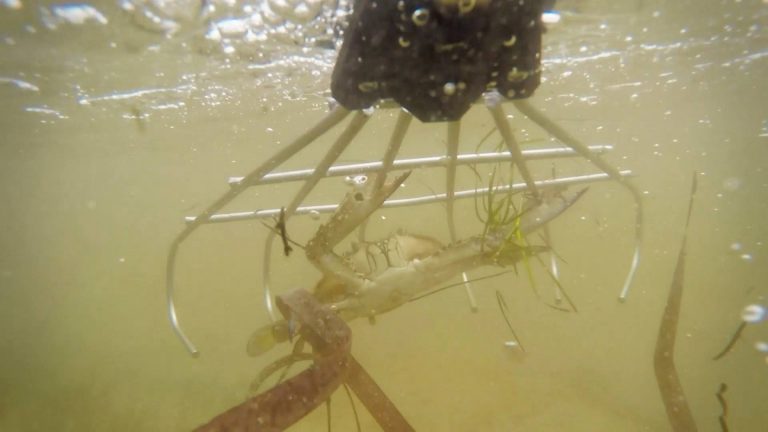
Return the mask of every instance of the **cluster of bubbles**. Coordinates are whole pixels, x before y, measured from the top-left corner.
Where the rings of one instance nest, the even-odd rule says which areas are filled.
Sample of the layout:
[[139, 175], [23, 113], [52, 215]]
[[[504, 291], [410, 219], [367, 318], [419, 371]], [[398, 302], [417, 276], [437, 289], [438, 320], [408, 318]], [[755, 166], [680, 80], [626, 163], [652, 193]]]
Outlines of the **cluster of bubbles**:
[[[743, 322], [748, 326], [754, 326], [765, 322], [768, 317], [768, 309], [766, 306], [759, 304], [749, 304], [742, 311], [741, 317]], [[755, 349], [763, 355], [767, 364], [768, 364], [768, 340], [758, 339], [760, 340], [755, 341], [753, 345]]]
[[107, 17], [94, 7], [87, 4], [67, 4], [53, 5], [49, 8], [40, 8], [41, 21], [44, 26], [51, 30], [56, 30], [59, 26], [68, 24], [75, 25], [92, 24], [106, 25], [108, 21]]
[[[286, 42], [298, 47], [319, 47], [331, 49], [337, 48], [352, 9], [351, 0], [117, 0], [118, 8], [129, 17], [131, 23], [142, 30], [174, 37], [178, 35], [199, 34], [213, 46], [218, 45], [225, 54], [270, 41]], [[114, 12], [111, 7], [94, 5], [87, 2], [70, 2], [37, 7], [44, 27], [54, 30], [64, 25], [108, 24]], [[16, 10], [28, 8], [21, 0], [0, 0], [5, 8]]]
[[147, 30], [170, 35], [181, 33], [190, 28], [203, 35], [207, 48], [229, 55], [238, 54], [249, 56], [270, 43], [281, 43], [301, 47], [315, 47], [335, 49], [340, 40], [340, 35], [351, 11], [351, 2], [346, 0], [152, 0], [121, 0], [120, 7], [131, 15], [135, 24]]
[[[352, 0], [118, 0], [114, 2], [79, 1], [39, 5], [23, 0], [0, 0], [0, 6], [11, 13], [32, 12], [26, 15], [36, 21], [25, 25], [25, 34], [44, 35], [56, 32], [83, 35], [97, 45], [106, 40], [111, 48], [127, 47], [134, 52], [137, 46], [142, 54], [170, 53], [181, 60], [179, 67], [188, 67], [176, 86], [171, 81], [162, 88], [142, 88], [104, 94], [91, 94], [77, 83], [72, 84], [78, 91], [78, 100], [82, 103], [99, 102], [117, 104], [130, 104], [142, 112], [129, 115], [146, 121], [146, 112], [177, 108], [195, 97], [207, 106], [226, 100], [230, 93], [243, 90], [243, 82], [252, 89], [267, 110], [281, 101], [328, 93], [328, 80], [352, 10]], [[36, 84], [0, 77], [22, 89], [36, 89]], [[202, 57], [209, 61], [197, 61]]]
[[225, 67], [211, 69], [220, 74], [229, 69], [229, 65], [239, 64], [231, 71], [242, 77], [245, 69], [249, 70], [253, 86], [268, 88], [264, 106], [273, 106], [281, 100], [301, 99], [309, 94], [325, 94], [328, 90], [328, 80], [352, 10], [352, 0], [122, 0], [121, 8], [130, 15], [134, 24], [144, 29], [165, 35], [170, 41], [179, 42]]

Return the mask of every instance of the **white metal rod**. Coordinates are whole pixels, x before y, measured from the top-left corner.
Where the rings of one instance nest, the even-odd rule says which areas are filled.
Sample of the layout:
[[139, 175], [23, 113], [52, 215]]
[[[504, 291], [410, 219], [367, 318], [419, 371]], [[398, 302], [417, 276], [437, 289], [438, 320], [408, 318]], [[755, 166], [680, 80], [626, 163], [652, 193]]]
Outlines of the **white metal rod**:
[[[218, 223], [270, 218], [279, 215], [280, 208], [230, 213], [212, 215], [206, 223]], [[600, 181], [611, 180], [609, 174], [600, 173], [535, 181], [536, 187], [544, 189], [564, 185], [574, 185]], [[382, 208], [389, 208], [427, 204], [445, 201], [446, 197], [445, 193], [408, 198], [392, 199], [383, 202]], [[298, 207], [294, 213], [296, 215], [331, 213], [339, 207], [335, 204], [326, 205], [319, 205]], [[455, 199], [464, 198], [469, 198], [488, 193], [488, 187], [454, 192]], [[511, 186], [512, 191], [523, 191], [528, 189], [525, 183], [516, 183]], [[499, 192], [508, 191], [511, 187], [507, 185], [495, 186], [494, 191]], [[631, 170], [624, 170], [619, 172], [622, 177], [628, 177], [632, 175]], [[189, 216], [184, 218], [187, 223], [194, 222], [195, 216]]]
[[[383, 164], [380, 160], [368, 162], [333, 166], [328, 169], [325, 177], [334, 177], [366, 173], [381, 172]], [[422, 168], [439, 167], [445, 166], [447, 160], [445, 156], [429, 156], [425, 157], [395, 160], [392, 165], [394, 170], [409, 170]], [[471, 164], [504, 162], [511, 161], [512, 157], [509, 151], [501, 152], [475, 153], [459, 154], [457, 158], [457, 166]], [[315, 169], [310, 168], [298, 170], [270, 173], [254, 181], [252, 185], [269, 184], [303, 180], [311, 176]], [[570, 148], [566, 147], [528, 149], [521, 152], [525, 160], [531, 160], [576, 157], [580, 155]], [[591, 153], [600, 154], [613, 150], [613, 145], [594, 145], [588, 147]], [[239, 186], [244, 177], [230, 177], [228, 183], [232, 186]]]

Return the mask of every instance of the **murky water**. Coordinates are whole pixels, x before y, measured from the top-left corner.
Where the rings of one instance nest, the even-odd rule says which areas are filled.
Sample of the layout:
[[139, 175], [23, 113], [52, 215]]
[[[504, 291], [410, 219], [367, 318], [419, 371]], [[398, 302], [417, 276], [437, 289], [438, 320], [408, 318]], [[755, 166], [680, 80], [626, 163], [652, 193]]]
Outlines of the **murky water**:
[[[244, 399], [251, 379], [288, 347], [261, 358], [248, 358], [243, 347], [251, 331], [268, 322], [259, 287], [262, 244], [268, 231], [257, 221], [204, 227], [183, 245], [178, 268], [178, 305], [183, 326], [203, 351], [199, 359], [191, 359], [169, 329], [165, 309], [164, 279], [167, 247], [183, 226], [182, 216], [196, 214], [226, 189], [226, 177], [246, 173], [324, 114], [333, 59], [333, 10], [320, 2], [320, 17], [301, 28], [263, 12], [264, 22], [221, 21], [265, 11], [262, 4], [209, 2], [205, 21], [196, 2], [90, 3], [91, 9], [59, 9], [51, 2], [0, 2], [0, 94], [1, 98], [0, 206], [0, 430], [188, 430]], [[556, 250], [564, 259], [561, 278], [580, 309], [578, 314], [553, 311], [534, 295], [525, 272], [474, 283], [481, 309], [471, 314], [461, 289], [450, 290], [383, 315], [375, 325], [353, 321], [353, 352], [417, 430], [652, 431], [669, 429], [654, 378], [652, 360], [657, 331], [681, 241], [692, 172], [701, 173], [689, 235], [689, 256], [675, 361], [699, 430], [717, 431], [721, 407], [714, 393], [725, 382], [730, 430], [759, 431], [767, 424], [768, 365], [752, 343], [768, 340], [766, 323], [750, 326], [733, 352], [718, 362], [711, 361], [739, 324], [741, 308], [750, 303], [766, 304], [768, 180], [768, 83], [768, 5], [760, 1], [561, 1], [562, 21], [545, 36], [545, 81], [531, 100], [585, 142], [616, 145], [608, 160], [634, 171], [647, 208], [645, 250], [636, 284], [626, 304], [615, 301], [630, 260], [633, 236], [631, 198], [617, 184], [593, 184], [585, 199], [552, 226]], [[371, 227], [374, 236], [400, 228], [448, 241], [442, 206], [434, 205], [412, 210], [385, 210]], [[380, 158], [395, 112], [379, 112], [342, 160], [348, 162]], [[277, 292], [310, 287], [318, 275], [299, 252], [285, 260], [276, 253], [273, 279]], [[402, 155], [442, 154], [445, 143], [445, 126], [413, 125]], [[293, 185], [257, 188], [228, 209], [241, 210], [283, 205]], [[472, 151], [492, 123], [480, 106], [469, 113], [462, 131], [462, 151]], [[502, 345], [510, 336], [496, 305], [495, 290], [503, 290], [525, 354]], [[333, 397], [333, 430], [353, 430], [355, 420], [341, 391]], [[460, 236], [476, 234], [481, 228], [470, 201], [459, 205]], [[313, 203], [338, 202], [345, 187], [333, 181], [309, 198]], [[290, 223], [292, 236], [307, 241], [321, 222], [299, 217]], [[442, 173], [435, 171], [408, 180], [413, 190], [441, 187]], [[325, 410], [320, 408], [294, 427], [298, 430], [324, 430]], [[322, 154], [328, 142], [310, 148], [286, 167], [307, 167]], [[541, 269], [533, 268], [541, 298], [550, 298], [551, 284]], [[543, 132], [522, 121], [513, 126], [530, 140], [547, 138]], [[589, 164], [559, 160], [557, 172], [587, 172]], [[362, 412], [363, 430], [378, 430], [370, 415]], [[459, 178], [463, 189], [477, 186], [470, 172]], [[538, 166], [539, 175], [550, 173], [550, 163]], [[218, 36], [208, 22], [220, 22]]]

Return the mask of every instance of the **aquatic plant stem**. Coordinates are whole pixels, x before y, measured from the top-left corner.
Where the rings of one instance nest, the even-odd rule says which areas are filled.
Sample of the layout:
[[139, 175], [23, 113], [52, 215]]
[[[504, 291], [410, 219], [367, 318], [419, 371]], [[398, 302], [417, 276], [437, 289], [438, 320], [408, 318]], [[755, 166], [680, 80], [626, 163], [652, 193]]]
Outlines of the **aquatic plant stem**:
[[684, 234], [667, 301], [662, 318], [654, 354], [654, 371], [670, 424], [675, 432], [695, 432], [697, 428], [688, 404], [674, 364], [674, 351], [684, 283], [684, 275], [686, 252], [687, 233], [696, 187], [696, 178], [694, 173], [694, 177]]

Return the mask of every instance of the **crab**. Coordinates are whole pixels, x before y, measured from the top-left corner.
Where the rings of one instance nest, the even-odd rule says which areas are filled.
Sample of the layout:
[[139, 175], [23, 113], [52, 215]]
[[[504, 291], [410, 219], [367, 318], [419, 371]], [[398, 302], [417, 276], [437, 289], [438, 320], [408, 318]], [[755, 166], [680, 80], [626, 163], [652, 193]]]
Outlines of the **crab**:
[[[349, 192], [331, 218], [321, 226], [305, 248], [307, 259], [324, 275], [314, 288], [314, 296], [347, 321], [365, 316], [373, 322], [377, 316], [397, 308], [416, 298], [436, 289], [461, 273], [482, 266], [509, 266], [547, 249], [542, 246], [531, 246], [520, 240], [563, 213], [585, 193], [586, 189], [558, 192], [527, 206], [526, 210], [503, 221], [497, 221], [486, 228], [483, 233], [445, 246], [438, 241], [429, 237], [410, 234], [400, 231], [384, 240], [356, 244], [350, 253], [339, 254], [334, 250], [345, 238], [364, 223], [405, 180], [411, 173], [407, 172], [388, 181], [369, 180], [364, 188]], [[292, 322], [281, 320], [257, 330], [248, 342], [248, 354], [255, 356], [267, 351], [278, 342], [287, 340], [294, 331]]]

